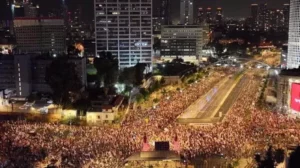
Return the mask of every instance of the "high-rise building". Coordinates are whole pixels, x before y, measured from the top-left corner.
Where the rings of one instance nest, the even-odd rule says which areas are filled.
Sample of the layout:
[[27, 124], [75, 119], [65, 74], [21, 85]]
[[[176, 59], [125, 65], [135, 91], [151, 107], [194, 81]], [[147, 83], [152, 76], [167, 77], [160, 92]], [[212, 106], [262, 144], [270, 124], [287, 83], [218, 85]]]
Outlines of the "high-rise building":
[[283, 18], [284, 22], [283, 20], [284, 24], [284, 27], [287, 28], [289, 27], [289, 18], [290, 8], [290, 4], [284, 4], [283, 11]]
[[194, 4], [194, 0], [181, 0], [180, 5], [180, 24], [185, 24], [185, 25], [189, 24], [193, 24], [194, 20], [193, 14], [194, 16], [193, 10]]
[[[1, 63], [0, 70], [1, 74], [0, 75], [0, 88], [5, 89], [16, 90], [16, 97], [25, 97], [29, 96], [33, 92], [42, 92], [40, 93], [52, 92], [51, 87], [47, 83], [45, 79], [46, 71], [47, 68], [55, 58], [50, 56], [44, 56], [33, 54], [21, 54], [23, 55], [3, 56], [0, 57], [0, 65]], [[80, 79], [82, 85], [85, 86], [86, 84], [86, 58], [82, 57], [69, 57], [67, 62], [71, 62], [75, 64], [75, 68], [78, 75]]]
[[298, 0], [291, 0], [290, 3], [290, 11], [289, 26], [289, 30], [288, 37], [289, 35], [288, 42], [288, 48], [287, 67], [288, 69], [297, 68], [299, 68], [300, 62], [300, 41], [299, 43], [300, 35], [299, 29], [300, 25], [300, 18], [299, 14], [300, 8], [300, 1]]
[[4, 0], [0, 1], [0, 21], [7, 20], [11, 20], [11, 12], [9, 11], [11, 11], [10, 7], [11, 9], [11, 2], [9, 1], [2, 1]]
[[12, 17], [14, 18], [17, 17], [35, 17], [39, 16], [39, 5], [33, 3], [29, 1], [15, 1], [10, 4], [11, 6]]
[[63, 19], [57, 18], [44, 18], [14, 18], [14, 26], [16, 38], [17, 46], [17, 50], [21, 53], [50, 53], [57, 54], [65, 52], [65, 34], [64, 23]]
[[161, 1], [160, 14], [161, 20], [161, 24], [166, 25], [170, 25], [171, 23], [171, 9], [170, 0], [163, 0]]
[[264, 20], [264, 24], [263, 27], [264, 31], [268, 31], [274, 24], [275, 16], [275, 10], [273, 9], [266, 9], [265, 14]]
[[156, 35], [156, 34], [160, 34], [161, 30], [162, 22], [162, 18], [160, 17], [153, 17], [152, 20], [153, 30], [153, 34]]
[[259, 6], [259, 13], [258, 20], [259, 18], [258, 24], [259, 22], [259, 28], [265, 30], [266, 24], [266, 20], [268, 11], [267, 8], [267, 4], [265, 3], [261, 4]]
[[259, 18], [258, 15], [259, 17], [259, 13], [258, 4], [251, 4], [251, 12], [252, 24], [253, 28], [257, 27]]
[[271, 21], [272, 20], [271, 24], [274, 29], [277, 30], [280, 28], [284, 27], [284, 19], [283, 10], [277, 9], [274, 11], [274, 16], [270, 16], [272, 17]]
[[119, 62], [119, 68], [134, 66], [138, 63], [152, 64], [152, 58], [151, 54], [152, 50], [152, 0], [123, 0], [115, 1], [99, 0], [95, 0], [95, 23], [96, 45], [96, 54], [99, 55], [103, 51], [107, 51], [111, 53], [118, 58]]
[[84, 41], [85, 37], [86, 30], [85, 29], [85, 24], [83, 23], [82, 16], [82, 10], [80, 6], [73, 12], [69, 14], [71, 15], [69, 22], [68, 20], [68, 25], [69, 25], [68, 29], [67, 40], [67, 45], [73, 45], [78, 42], [82, 42], [81, 43]]
[[35, 17], [39, 16], [39, 5], [35, 5], [31, 3], [26, 3], [22, 6], [24, 6], [24, 16], [27, 17]]
[[199, 8], [198, 9], [198, 14], [197, 23], [200, 24], [204, 22], [205, 21], [205, 17], [203, 8], [201, 7]]
[[198, 25], [174, 25], [170, 26], [163, 26], [162, 30], [161, 47], [161, 53], [162, 59], [166, 61], [168, 60], [170, 61], [176, 58], [181, 58], [185, 61], [192, 62], [198, 64], [202, 53], [203, 41], [204, 40], [203, 35], [203, 28]]
[[211, 23], [212, 21], [212, 10], [209, 6], [206, 10], [206, 23]]
[[12, 4], [12, 10], [11, 8], [12, 12], [12, 18], [19, 17], [25, 17], [25, 10], [23, 5], [21, 4]]
[[222, 21], [223, 16], [222, 11], [222, 7], [221, 9], [220, 7], [216, 9], [216, 23], [220, 24]]

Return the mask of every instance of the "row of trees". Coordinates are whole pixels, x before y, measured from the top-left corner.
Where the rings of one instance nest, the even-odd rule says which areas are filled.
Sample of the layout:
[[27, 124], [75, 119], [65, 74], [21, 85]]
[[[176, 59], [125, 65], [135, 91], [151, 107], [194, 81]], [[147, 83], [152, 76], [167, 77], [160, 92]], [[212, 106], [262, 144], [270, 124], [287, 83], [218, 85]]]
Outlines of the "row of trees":
[[142, 63], [139, 63], [135, 65], [137, 66], [121, 69], [123, 70], [119, 70], [118, 63], [118, 59], [112, 55], [112, 53], [104, 51], [100, 53], [100, 57], [99, 58], [95, 58], [94, 63], [94, 65], [97, 70], [97, 81], [99, 86], [109, 87], [113, 85], [118, 82], [123, 83], [127, 85], [141, 85], [144, 78], [144, 72], [147, 65]]
[[[282, 149], [273, 149], [271, 145], [266, 152], [264, 157], [263, 157], [259, 154], [255, 155], [255, 160], [257, 163], [258, 168], [273, 168], [277, 165], [284, 162], [285, 158], [285, 151]], [[291, 168], [299, 168], [300, 166], [300, 146], [298, 146], [290, 155], [290, 157], [288, 163], [288, 167]]]
[[[84, 87], [81, 80], [76, 71], [76, 65], [68, 60], [68, 57], [62, 56], [54, 59], [51, 64], [47, 67], [46, 72], [45, 79], [51, 88], [53, 92], [53, 99], [54, 103], [60, 105], [63, 109], [77, 104], [83, 104], [79, 102], [86, 102], [86, 100], [74, 103], [76, 100], [80, 99], [81, 95], [81, 89]], [[119, 71], [118, 63], [118, 59], [109, 52], [102, 52], [99, 58], [95, 58], [94, 65], [97, 70], [96, 81], [98, 88], [102, 87], [107, 88], [112, 88], [118, 82], [125, 84], [129, 86], [138, 86], [142, 84], [144, 77], [144, 72], [147, 65], [140, 63], [133, 67], [125, 68]]]
[[60, 57], [56, 59], [47, 67], [46, 72], [45, 79], [48, 84], [52, 89], [53, 93], [52, 98], [54, 102], [54, 103], [59, 105], [63, 108], [67, 108], [68, 107], [73, 103], [80, 92], [81, 88], [83, 87], [80, 79], [76, 71], [76, 67], [74, 63], [69, 62], [67, 57]]

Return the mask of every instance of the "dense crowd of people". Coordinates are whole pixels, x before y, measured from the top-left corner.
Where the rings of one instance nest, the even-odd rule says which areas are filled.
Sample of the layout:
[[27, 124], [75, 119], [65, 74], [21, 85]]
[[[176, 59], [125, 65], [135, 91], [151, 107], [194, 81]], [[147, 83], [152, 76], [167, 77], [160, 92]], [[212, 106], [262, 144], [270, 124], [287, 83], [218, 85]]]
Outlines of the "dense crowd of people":
[[[170, 141], [173, 145], [175, 140], [180, 147], [180, 153], [188, 158], [192, 158], [198, 155], [204, 155], [221, 154], [231, 158], [236, 158], [252, 156], [255, 151], [262, 149], [271, 144], [276, 147], [283, 147], [295, 142], [299, 142], [300, 132], [300, 125], [295, 120], [281, 114], [272, 113], [265, 110], [258, 109], [255, 105], [256, 94], [260, 86], [261, 78], [246, 74], [245, 77], [248, 81], [246, 86], [244, 86], [240, 95], [222, 123], [219, 123], [212, 126], [196, 127], [180, 125], [175, 122], [176, 118], [192, 103], [209, 90], [226, 75], [233, 73], [233, 71], [219, 71], [212, 72], [207, 78], [188, 86], [182, 90], [171, 93], [168, 97], [161, 101], [156, 108], [141, 110], [130, 112], [124, 121], [121, 126], [113, 125], [104, 125], [100, 127], [75, 126], [59, 125], [51, 123], [30, 123], [25, 121], [1, 122], [0, 127], [1, 134], [0, 139], [0, 167], [45, 167], [45, 165], [58, 165], [62, 167], [97, 167], [112, 168], [123, 167], [125, 159], [135, 152], [141, 151], [142, 145], [146, 137], [150, 145], [157, 141]], [[174, 145], [170, 146], [174, 149]]]

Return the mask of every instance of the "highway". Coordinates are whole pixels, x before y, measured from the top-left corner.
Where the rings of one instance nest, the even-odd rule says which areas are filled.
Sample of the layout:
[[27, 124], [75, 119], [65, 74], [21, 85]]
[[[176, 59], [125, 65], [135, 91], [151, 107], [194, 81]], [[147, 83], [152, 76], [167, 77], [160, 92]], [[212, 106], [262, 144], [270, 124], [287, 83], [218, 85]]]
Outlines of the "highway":
[[208, 92], [202, 96], [186, 109], [185, 112], [178, 118], [197, 118], [197, 115], [198, 117], [200, 111], [204, 111], [201, 109], [205, 108], [206, 104], [209, 99], [212, 100], [214, 99], [217, 93], [221, 86], [222, 87], [229, 79], [230, 78], [225, 78], [218, 83]]
[[[236, 78], [227, 78], [222, 81], [218, 84], [210, 91], [199, 99], [186, 110], [184, 114], [179, 117], [178, 120], [181, 123], [200, 123], [198, 124], [205, 123], [213, 123], [221, 121], [220, 119], [223, 119], [226, 113], [227, 113], [241, 93], [242, 88], [246, 86], [250, 79], [243, 75]], [[222, 116], [219, 115], [222, 114]]]
[[235, 102], [238, 97], [241, 93], [242, 89], [248, 85], [249, 85], [250, 79], [251, 78], [247, 77], [244, 76], [231, 92], [222, 105], [218, 110], [214, 117], [219, 117], [219, 113], [222, 112], [222, 118], [224, 118], [224, 117], [229, 110]]
[[206, 102], [204, 107], [201, 109], [197, 116], [197, 118], [203, 118], [201, 119], [210, 118], [214, 116], [214, 112], [222, 102], [222, 101], [228, 92], [230, 92], [232, 86], [236, 83], [235, 79], [230, 79], [222, 85], [210, 100]]

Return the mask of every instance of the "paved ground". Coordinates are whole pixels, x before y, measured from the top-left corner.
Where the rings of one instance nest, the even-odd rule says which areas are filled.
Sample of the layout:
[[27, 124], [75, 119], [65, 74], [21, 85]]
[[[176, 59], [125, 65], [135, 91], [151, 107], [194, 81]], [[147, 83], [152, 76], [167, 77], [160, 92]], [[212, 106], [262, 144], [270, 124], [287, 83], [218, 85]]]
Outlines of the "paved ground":
[[[222, 119], [232, 106], [241, 92], [242, 88], [246, 86], [250, 79], [248, 77], [242, 76], [241, 78], [237, 79], [234, 78], [221, 81], [218, 85], [204, 96], [198, 100], [186, 110], [186, 112], [178, 118], [179, 123], [189, 123], [210, 124], [218, 122]], [[219, 116], [221, 112], [222, 116]]]
[[[198, 114], [199, 116], [199, 111], [204, 111], [203, 108], [206, 108], [206, 104], [208, 100], [208, 97], [212, 102], [215, 97], [217, 93], [224, 84], [228, 82], [229, 78], [225, 78], [215, 85], [214, 88], [209, 91], [209, 92], [202, 96], [186, 109], [185, 112], [178, 118], [197, 118]], [[214, 91], [216, 90], [217, 92]]]
[[222, 85], [214, 95], [208, 102], [206, 99], [205, 105], [200, 111], [197, 116], [197, 118], [205, 119], [206, 118], [211, 118], [213, 117], [215, 112], [218, 107], [224, 100], [224, 96], [226, 96], [231, 89], [232, 85], [233, 85], [237, 82], [233, 79], [229, 79], [227, 82]]
[[243, 77], [235, 87], [230, 93], [220, 108], [219, 108], [217, 113], [216, 113], [214, 117], [219, 117], [219, 112], [222, 112], [223, 116], [222, 114], [223, 118], [232, 106], [238, 97], [241, 93], [242, 89], [248, 85], [249, 84], [249, 80], [251, 80], [247, 77]]

